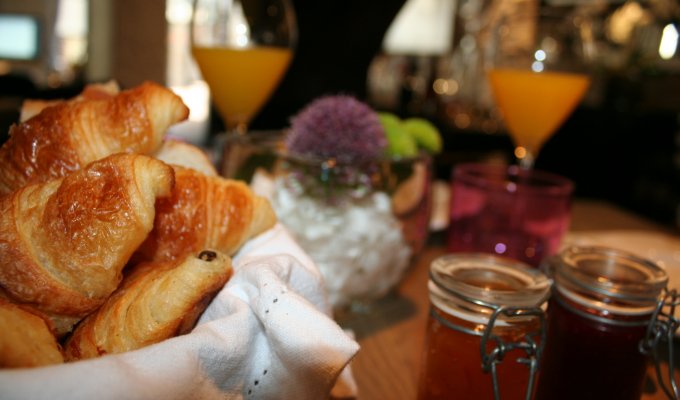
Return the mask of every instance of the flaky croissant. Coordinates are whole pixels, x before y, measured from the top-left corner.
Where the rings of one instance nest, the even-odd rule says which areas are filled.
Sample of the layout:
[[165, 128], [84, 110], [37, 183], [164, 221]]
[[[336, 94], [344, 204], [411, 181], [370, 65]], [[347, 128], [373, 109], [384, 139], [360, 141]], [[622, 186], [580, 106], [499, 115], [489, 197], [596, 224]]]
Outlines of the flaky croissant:
[[210, 250], [206, 250], [182, 260], [138, 264], [103, 306], [80, 323], [66, 343], [64, 349], [67, 360], [91, 358], [106, 354], [115, 354], [140, 348], [189, 331], [215, 294], [222, 288], [232, 274], [231, 261], [225, 254]]
[[46, 320], [19, 306], [0, 299], [0, 368], [24, 368], [63, 363], [64, 359], [59, 345]]
[[[103, 83], [94, 83], [86, 85], [82, 92], [77, 96], [67, 101], [77, 101], [105, 99], [111, 98], [120, 92], [120, 89], [116, 81], [110, 81]], [[65, 101], [64, 99], [46, 100], [27, 99], [23, 101], [21, 109], [19, 122], [23, 122], [42, 112], [44, 109], [58, 104]]]
[[204, 150], [196, 146], [189, 143], [171, 139], [165, 139], [158, 150], [152, 155], [156, 158], [171, 165], [176, 165], [195, 170], [209, 176], [215, 176], [219, 175], [212, 162]]
[[0, 194], [8, 193], [30, 183], [61, 177], [86, 165], [91, 162], [118, 152], [133, 152], [143, 154], [150, 154], [157, 150], [168, 127], [188, 117], [188, 109], [177, 95], [165, 87], [149, 82], [107, 98], [65, 101], [46, 108], [32, 118], [10, 128], [10, 137], [0, 149]]
[[157, 200], [154, 228], [135, 256], [137, 261], [165, 260], [181, 258], [205, 248], [211, 248], [232, 255], [249, 239], [273, 226], [276, 222], [276, 216], [268, 200], [254, 194], [248, 186], [242, 182], [223, 178], [218, 176], [207, 176], [197, 171], [173, 165], [176, 183], [171, 196]]
[[153, 226], [156, 198], [170, 193], [174, 182], [174, 172], [170, 166], [151, 157], [121, 153], [96, 161], [64, 178], [27, 186], [0, 198], [0, 291], [12, 301], [29, 305], [46, 314], [53, 320], [58, 335], [68, 332], [73, 324], [101, 305], [120, 283], [122, 270], [136, 249], [146, 238]]

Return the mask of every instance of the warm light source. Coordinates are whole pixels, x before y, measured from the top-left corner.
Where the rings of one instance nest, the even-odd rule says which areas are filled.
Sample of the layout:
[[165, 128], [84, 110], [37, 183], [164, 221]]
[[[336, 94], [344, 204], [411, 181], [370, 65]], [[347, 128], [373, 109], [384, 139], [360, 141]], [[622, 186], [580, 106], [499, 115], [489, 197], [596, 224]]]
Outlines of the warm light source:
[[459, 90], [459, 86], [458, 82], [454, 79], [449, 79], [439, 78], [434, 81], [433, 86], [433, 90], [439, 95], [443, 95], [452, 96], [456, 94]]
[[540, 49], [534, 53], [534, 56], [535, 60], [540, 61], [542, 61], [541, 62], [546, 60], [546, 53], [544, 50]]
[[531, 69], [532, 67], [532, 71], [537, 72], [541, 72], [544, 70], [544, 66], [543, 62], [539, 61], [534, 61], [532, 64]]
[[669, 24], [664, 27], [659, 47], [659, 54], [662, 59], [666, 60], [670, 59], [674, 57], [676, 53], [678, 45], [679, 34], [677, 28], [673, 24]]
[[229, 42], [234, 44], [238, 47], [246, 47], [249, 45], [250, 29], [243, 10], [241, 3], [235, 3], [233, 11], [229, 16], [229, 19], [234, 21], [226, 23], [228, 26], [232, 26], [233, 28], [227, 32], [227, 37], [229, 38]]

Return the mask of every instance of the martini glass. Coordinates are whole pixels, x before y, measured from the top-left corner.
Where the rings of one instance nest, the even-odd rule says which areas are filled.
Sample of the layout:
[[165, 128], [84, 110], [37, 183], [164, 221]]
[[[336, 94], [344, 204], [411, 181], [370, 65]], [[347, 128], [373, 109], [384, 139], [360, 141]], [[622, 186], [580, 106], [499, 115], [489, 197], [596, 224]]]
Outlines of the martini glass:
[[559, 128], [579, 104], [589, 88], [591, 79], [583, 55], [583, 29], [572, 7], [562, 6], [541, 6], [537, 1], [497, 1], [498, 6], [493, 12], [486, 39], [486, 50], [488, 58], [487, 75], [495, 101], [502, 115], [508, 131], [515, 145], [515, 155], [521, 167], [531, 169], [542, 146]]
[[202, 75], [210, 89], [212, 101], [215, 105], [228, 131], [244, 135], [248, 130], [248, 124], [268, 100], [286, 72], [292, 59], [297, 37], [296, 19], [292, 5], [288, 0], [195, 0], [192, 21], [192, 53]]

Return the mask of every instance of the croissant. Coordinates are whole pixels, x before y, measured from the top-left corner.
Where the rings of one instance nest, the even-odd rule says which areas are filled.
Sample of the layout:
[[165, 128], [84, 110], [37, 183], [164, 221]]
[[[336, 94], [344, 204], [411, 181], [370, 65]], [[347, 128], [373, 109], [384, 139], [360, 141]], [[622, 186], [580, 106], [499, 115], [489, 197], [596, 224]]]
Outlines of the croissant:
[[205, 151], [198, 147], [189, 143], [178, 141], [179, 140], [165, 139], [158, 150], [152, 155], [156, 158], [169, 164], [181, 166], [186, 168], [190, 168], [210, 176], [217, 176], [218, 172]]
[[65, 101], [46, 108], [32, 118], [10, 128], [10, 137], [0, 149], [0, 194], [8, 193], [29, 183], [61, 177], [86, 165], [91, 162], [118, 152], [132, 152], [151, 155], [160, 145], [168, 126], [187, 118], [189, 111], [180, 98], [167, 88], [153, 83], [145, 83], [137, 87], [108, 97], [72, 101]]
[[223, 178], [218, 176], [208, 176], [192, 169], [174, 166], [176, 183], [171, 196], [158, 200], [156, 207], [156, 217], [152, 231], [135, 256], [136, 261], [166, 260], [181, 258], [206, 248], [212, 248], [232, 256], [245, 241], [270, 228], [276, 223], [276, 217], [268, 200], [254, 194], [248, 186], [242, 182]]
[[0, 300], [0, 368], [24, 368], [63, 363], [64, 359], [61, 349], [46, 320], [14, 304]]
[[[95, 100], [98, 99], [107, 99], [119, 93], [120, 89], [116, 81], [110, 81], [105, 83], [95, 83], [86, 85], [82, 92], [74, 98], [69, 101]], [[38, 114], [43, 110], [48, 107], [56, 105], [64, 101], [63, 99], [48, 100], [25, 99], [22, 104], [19, 121], [23, 122]]]
[[0, 285], [6, 297], [15, 302], [27, 304], [48, 315], [53, 321], [58, 335], [68, 332], [74, 323], [101, 305], [119, 284], [122, 277], [121, 271], [135, 250], [146, 238], [153, 226], [156, 197], [170, 194], [174, 181], [174, 172], [170, 166], [151, 157], [122, 153], [99, 160], [64, 178], [27, 186], [0, 198]]
[[120, 288], [116, 290], [102, 307], [81, 322], [66, 343], [64, 351], [68, 360], [91, 358], [106, 354], [119, 353], [140, 348], [189, 331], [218, 290], [222, 288], [232, 274], [231, 261], [225, 254], [214, 251], [206, 250], [197, 255], [192, 255], [183, 260], [138, 264], [123, 281]]

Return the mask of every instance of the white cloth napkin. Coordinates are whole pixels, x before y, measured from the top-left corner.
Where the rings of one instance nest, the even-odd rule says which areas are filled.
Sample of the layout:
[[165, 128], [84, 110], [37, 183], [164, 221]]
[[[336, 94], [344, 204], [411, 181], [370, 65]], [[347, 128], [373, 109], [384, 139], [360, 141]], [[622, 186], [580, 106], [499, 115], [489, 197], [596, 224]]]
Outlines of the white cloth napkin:
[[299, 247], [281, 224], [247, 243], [234, 260], [235, 274], [206, 310], [192, 333], [171, 339], [139, 350], [56, 366], [30, 369], [0, 371], [0, 398], [5, 399], [305, 399], [326, 399], [337, 377], [360, 348], [330, 317], [330, 308], [320, 274], [311, 260]]

